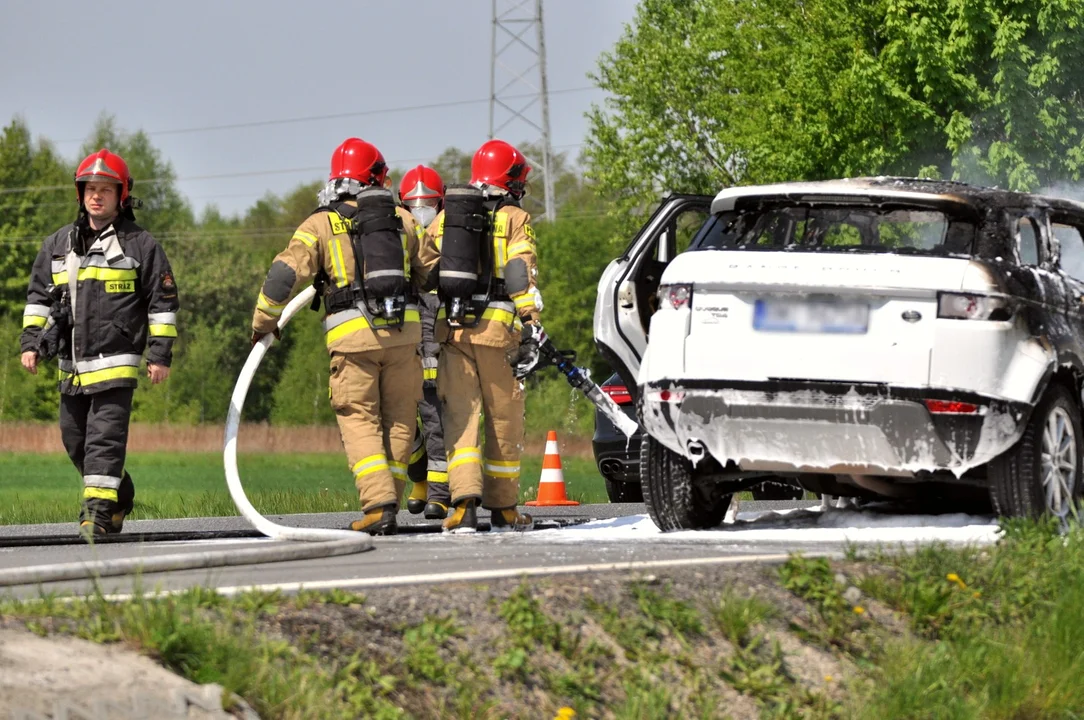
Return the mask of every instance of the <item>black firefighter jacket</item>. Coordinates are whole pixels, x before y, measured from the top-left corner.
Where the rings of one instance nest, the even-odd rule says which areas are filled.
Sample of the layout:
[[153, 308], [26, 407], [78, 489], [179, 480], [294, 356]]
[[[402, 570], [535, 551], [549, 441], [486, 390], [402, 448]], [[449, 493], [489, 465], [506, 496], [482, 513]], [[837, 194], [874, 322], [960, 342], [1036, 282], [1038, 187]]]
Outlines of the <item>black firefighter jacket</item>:
[[59, 294], [53, 288], [69, 289], [67, 253], [74, 248], [78, 265], [72, 335], [67, 350], [59, 359], [61, 392], [68, 394], [93, 393], [114, 388], [136, 386], [141, 356], [146, 349], [148, 363], [170, 366], [172, 358], [172, 346], [177, 334], [176, 315], [179, 305], [176, 283], [166, 255], [155, 239], [136, 223], [120, 215], [112, 225], [97, 233], [85, 225], [80, 233], [73, 224], [64, 227], [46, 239], [33, 264], [23, 319], [22, 351], [38, 350], [38, 341], [49, 320], [50, 310]]

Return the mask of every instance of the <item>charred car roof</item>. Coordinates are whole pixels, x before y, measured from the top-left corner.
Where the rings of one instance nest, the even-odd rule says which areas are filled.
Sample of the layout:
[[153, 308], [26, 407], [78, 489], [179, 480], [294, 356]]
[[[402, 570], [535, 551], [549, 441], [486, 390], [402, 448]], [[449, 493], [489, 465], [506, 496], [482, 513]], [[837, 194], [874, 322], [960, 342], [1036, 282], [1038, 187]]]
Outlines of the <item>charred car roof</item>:
[[747, 199], [786, 200], [807, 203], [877, 203], [888, 201], [926, 205], [958, 205], [981, 214], [998, 207], [1013, 208], [1047, 208], [1063, 211], [1084, 217], [1084, 204], [1067, 199], [984, 187], [955, 181], [894, 177], [860, 177], [835, 180], [732, 187], [723, 190], [716, 195], [711, 206], [711, 213], [730, 211]]

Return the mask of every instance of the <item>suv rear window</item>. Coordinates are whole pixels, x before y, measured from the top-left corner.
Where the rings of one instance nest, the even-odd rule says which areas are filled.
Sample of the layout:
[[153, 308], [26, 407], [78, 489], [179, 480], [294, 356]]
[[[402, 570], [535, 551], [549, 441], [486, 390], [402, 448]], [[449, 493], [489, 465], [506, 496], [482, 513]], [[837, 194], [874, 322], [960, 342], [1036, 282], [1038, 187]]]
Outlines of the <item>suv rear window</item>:
[[711, 217], [700, 230], [693, 242], [693, 249], [740, 250], [774, 250], [785, 249], [848, 252], [895, 252], [911, 254], [971, 254], [976, 232], [975, 223], [950, 216], [938, 210], [922, 208], [772, 205], [724, 212]]

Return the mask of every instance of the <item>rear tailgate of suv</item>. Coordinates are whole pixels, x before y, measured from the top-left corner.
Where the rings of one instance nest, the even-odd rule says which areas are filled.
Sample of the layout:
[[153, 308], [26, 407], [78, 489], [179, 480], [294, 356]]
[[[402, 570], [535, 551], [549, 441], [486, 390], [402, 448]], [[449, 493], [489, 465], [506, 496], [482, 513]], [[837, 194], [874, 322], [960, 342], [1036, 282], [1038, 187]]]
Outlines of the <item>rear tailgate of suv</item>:
[[928, 385], [937, 316], [938, 291], [960, 288], [969, 262], [964, 259], [902, 256], [894, 254], [790, 252], [707, 251], [680, 256], [667, 271], [664, 283], [676, 282], [693, 284], [692, 303], [684, 355], [685, 377], [757, 382], [775, 379], [885, 383], [919, 386]]

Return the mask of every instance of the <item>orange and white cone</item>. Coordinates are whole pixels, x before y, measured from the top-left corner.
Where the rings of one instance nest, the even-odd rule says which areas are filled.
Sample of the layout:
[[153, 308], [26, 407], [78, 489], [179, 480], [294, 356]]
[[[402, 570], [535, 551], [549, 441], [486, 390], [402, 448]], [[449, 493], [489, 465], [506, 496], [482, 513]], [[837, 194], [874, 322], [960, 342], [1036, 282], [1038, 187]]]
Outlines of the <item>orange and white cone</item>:
[[538, 491], [537, 499], [524, 504], [530, 506], [568, 506], [579, 505], [578, 501], [567, 499], [562, 466], [558, 448], [556, 432], [551, 430], [548, 434]]

